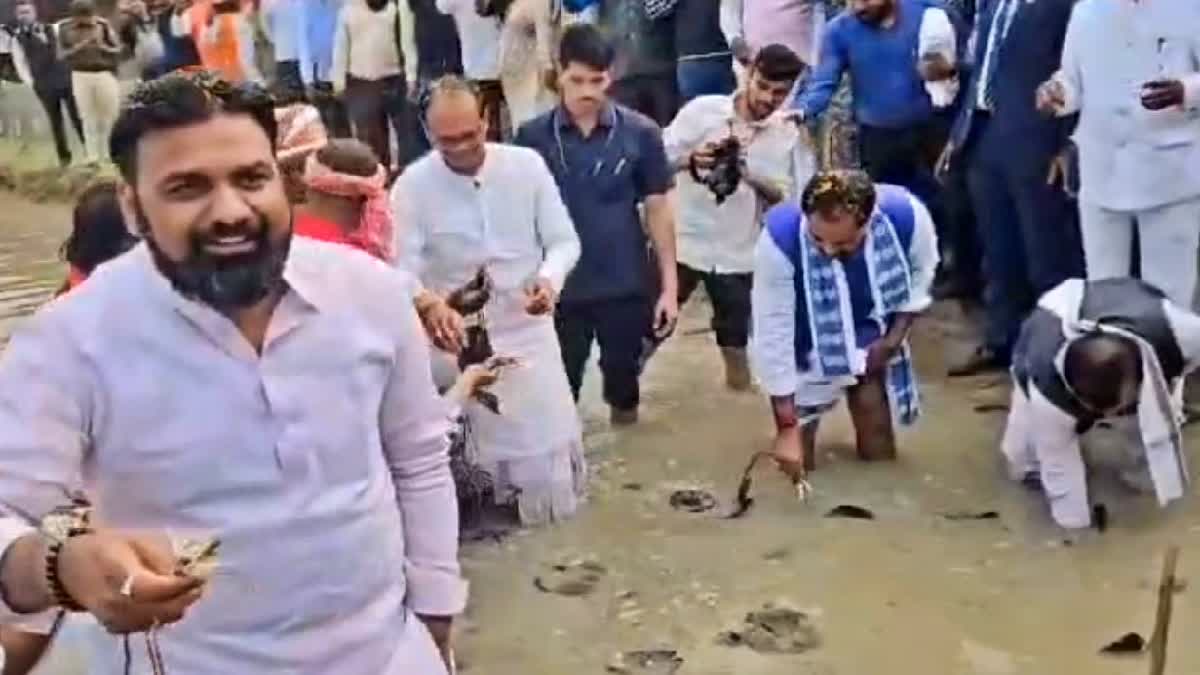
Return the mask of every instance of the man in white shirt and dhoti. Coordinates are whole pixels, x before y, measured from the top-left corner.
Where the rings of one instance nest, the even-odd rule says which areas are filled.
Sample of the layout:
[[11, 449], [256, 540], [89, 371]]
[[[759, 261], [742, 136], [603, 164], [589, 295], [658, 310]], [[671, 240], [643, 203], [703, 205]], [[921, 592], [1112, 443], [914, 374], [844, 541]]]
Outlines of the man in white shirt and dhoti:
[[580, 254], [580, 243], [554, 180], [540, 155], [528, 149], [485, 142], [486, 130], [477, 94], [460, 78], [444, 78], [434, 84], [427, 122], [436, 151], [410, 166], [394, 185], [392, 199], [398, 235], [399, 264], [428, 290], [443, 296], [467, 283], [483, 268], [493, 280], [492, 297], [484, 309], [487, 330], [495, 352], [521, 361], [490, 389], [501, 402], [499, 414], [473, 402], [465, 408], [471, 433], [475, 436], [480, 462], [495, 478], [497, 501], [516, 504], [522, 523], [544, 524], [572, 516], [585, 488], [586, 470], [579, 419], [563, 366], [553, 320], [557, 296]]
[[1079, 150], [1081, 227], [1088, 279], [1130, 276], [1135, 230], [1139, 238], [1141, 278], [1162, 290], [1175, 303], [1190, 308], [1197, 286], [1197, 249], [1200, 244], [1200, 4], [1191, 0], [1083, 0], [1075, 5], [1065, 39], [1060, 70], [1038, 90], [1038, 104], [1044, 111], [1080, 115], [1074, 138]]
[[1136, 461], [1119, 473], [1127, 484], [1136, 486], [1147, 469], [1159, 502], [1164, 506], [1181, 496], [1188, 481], [1186, 459], [1182, 451], [1180, 429], [1181, 411], [1176, 393], [1183, 377], [1200, 363], [1200, 317], [1167, 299], [1161, 291], [1137, 279], [1118, 278], [1094, 281], [1068, 280], [1043, 296], [1023, 327], [1014, 351], [1012, 404], [1002, 446], [1012, 478], [1043, 488], [1056, 524], [1071, 529], [1088, 527], [1094, 518], [1087, 483], [1088, 470], [1080, 439], [1101, 420], [1121, 417]]
[[815, 440], [819, 419], [845, 395], [855, 431], [859, 457], [866, 460], [888, 460], [896, 458], [894, 424], [912, 425], [919, 417], [919, 393], [907, 338], [913, 320], [931, 304], [930, 289], [938, 261], [937, 239], [928, 209], [905, 188], [875, 183], [862, 171], [818, 171], [804, 189], [798, 204], [782, 204], [769, 211], [755, 254], [752, 312], [753, 316], [752, 362], [763, 389], [770, 397], [777, 430], [773, 454], [782, 469], [797, 482], [815, 467]]
[[[50, 303], [15, 334], [0, 362], [0, 623], [47, 631], [61, 609], [88, 612], [112, 635], [95, 627], [89, 673], [167, 672], [194, 675], [242, 673], [445, 675], [451, 618], [464, 608], [466, 590], [457, 561], [457, 511], [446, 445], [447, 412], [431, 380], [426, 339], [399, 274], [348, 247], [291, 237], [291, 212], [273, 155], [274, 115], [270, 96], [254, 85], [233, 86], [210, 75], [174, 75], [139, 85], [116, 121], [110, 148], [123, 177], [120, 194], [125, 219], [139, 230], [145, 243], [98, 269], [83, 287]], [[209, 580], [182, 563], [170, 541], [216, 538], [218, 571]], [[94, 504], [91, 520], [43, 518], [81, 488]]]

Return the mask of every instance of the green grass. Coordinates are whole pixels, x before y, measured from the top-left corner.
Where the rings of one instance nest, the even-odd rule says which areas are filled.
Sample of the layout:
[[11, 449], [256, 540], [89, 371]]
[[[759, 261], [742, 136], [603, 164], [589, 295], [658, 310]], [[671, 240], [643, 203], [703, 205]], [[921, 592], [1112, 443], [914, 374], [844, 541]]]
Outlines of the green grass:
[[41, 202], [72, 202], [85, 187], [98, 178], [116, 176], [115, 167], [107, 163], [101, 166], [90, 166], [77, 162], [66, 169], [59, 168], [52, 142], [44, 140], [35, 140], [23, 142], [9, 138], [0, 138], [0, 188], [14, 191], [34, 201]]

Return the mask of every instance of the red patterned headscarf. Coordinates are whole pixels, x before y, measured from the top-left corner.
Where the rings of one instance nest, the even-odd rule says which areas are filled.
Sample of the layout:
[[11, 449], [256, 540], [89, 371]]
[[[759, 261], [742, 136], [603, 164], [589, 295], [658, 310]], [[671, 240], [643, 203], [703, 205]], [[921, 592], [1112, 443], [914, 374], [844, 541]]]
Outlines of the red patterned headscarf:
[[348, 239], [367, 252], [382, 260], [390, 262], [394, 257], [392, 217], [386, 188], [387, 174], [383, 166], [379, 165], [375, 174], [368, 177], [336, 172], [318, 160], [317, 154], [313, 153], [307, 158], [303, 180], [306, 186], [311, 190], [341, 197], [359, 197], [364, 199], [359, 227], [349, 234]]

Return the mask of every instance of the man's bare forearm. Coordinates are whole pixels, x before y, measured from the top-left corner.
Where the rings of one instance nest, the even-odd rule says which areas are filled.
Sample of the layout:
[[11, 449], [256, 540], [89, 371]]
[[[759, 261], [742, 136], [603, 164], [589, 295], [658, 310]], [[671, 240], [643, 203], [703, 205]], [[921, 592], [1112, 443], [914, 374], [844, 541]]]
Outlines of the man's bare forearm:
[[795, 403], [795, 399], [793, 395], [785, 396], [770, 396], [773, 417], [777, 431], [783, 431], [787, 429], [794, 428], [798, 424]]
[[647, 202], [647, 228], [657, 257], [660, 275], [661, 291], [666, 294], [676, 295], [678, 288], [676, 262], [676, 246], [674, 216], [671, 206], [669, 194], [652, 196]]
[[18, 613], [31, 614], [47, 610], [54, 606], [54, 601], [49, 589], [44, 571], [44, 564], [46, 556], [46, 543], [42, 535], [31, 533], [19, 538], [8, 548], [0, 562], [0, 590], [3, 594], [5, 604]]

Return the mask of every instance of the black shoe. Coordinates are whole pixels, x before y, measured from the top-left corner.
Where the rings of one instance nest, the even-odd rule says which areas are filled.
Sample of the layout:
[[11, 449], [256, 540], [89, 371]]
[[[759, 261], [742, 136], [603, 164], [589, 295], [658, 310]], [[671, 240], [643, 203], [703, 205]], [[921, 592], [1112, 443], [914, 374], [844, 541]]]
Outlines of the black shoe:
[[967, 377], [1007, 371], [1009, 364], [1009, 360], [999, 355], [988, 347], [979, 347], [966, 359], [961, 363], [948, 368], [948, 377]]

